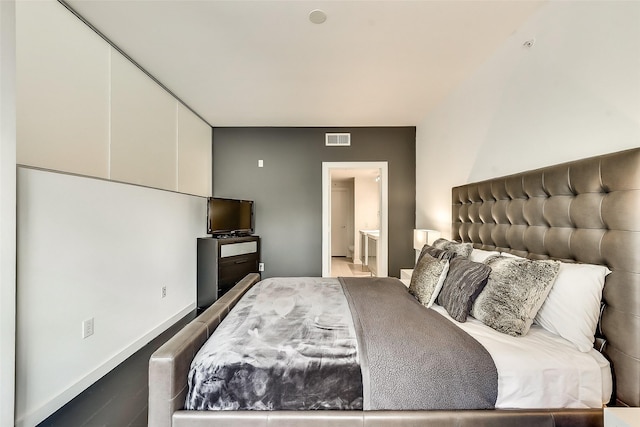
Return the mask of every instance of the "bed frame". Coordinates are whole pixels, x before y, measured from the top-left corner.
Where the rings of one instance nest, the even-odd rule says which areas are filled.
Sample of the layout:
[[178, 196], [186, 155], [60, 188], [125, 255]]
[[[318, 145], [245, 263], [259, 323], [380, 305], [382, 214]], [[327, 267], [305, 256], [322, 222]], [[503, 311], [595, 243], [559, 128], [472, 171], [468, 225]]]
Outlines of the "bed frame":
[[[613, 271], [606, 279], [597, 346], [611, 361], [614, 374], [614, 394], [612, 404], [640, 407], [640, 275], [640, 149], [633, 149], [456, 187], [452, 191], [453, 240], [473, 243], [475, 248], [505, 251], [535, 259], [553, 258], [568, 261], [607, 265]], [[149, 427], [191, 427], [210, 426], [241, 427], [294, 426], [316, 427], [323, 426], [402, 427], [434, 425], [439, 426], [603, 426], [603, 409], [495, 410], [442, 411], [189, 411], [182, 410], [187, 390], [187, 376], [191, 360], [215, 328], [248, 289], [260, 279], [258, 274], [250, 274], [151, 356], [149, 368]]]

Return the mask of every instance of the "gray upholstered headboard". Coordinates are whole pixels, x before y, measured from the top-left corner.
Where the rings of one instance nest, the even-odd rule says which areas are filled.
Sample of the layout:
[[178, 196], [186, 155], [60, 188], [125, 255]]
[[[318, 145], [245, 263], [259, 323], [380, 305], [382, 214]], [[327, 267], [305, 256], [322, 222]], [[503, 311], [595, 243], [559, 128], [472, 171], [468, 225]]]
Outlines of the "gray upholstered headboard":
[[613, 272], [607, 276], [603, 297], [604, 305], [600, 321], [600, 332], [603, 340], [603, 352], [610, 360], [614, 369], [615, 396], [619, 404], [640, 407], [640, 148], [590, 158], [452, 188], [452, 239], [472, 243], [476, 248], [505, 251], [535, 259], [551, 258], [567, 261], [606, 265]]

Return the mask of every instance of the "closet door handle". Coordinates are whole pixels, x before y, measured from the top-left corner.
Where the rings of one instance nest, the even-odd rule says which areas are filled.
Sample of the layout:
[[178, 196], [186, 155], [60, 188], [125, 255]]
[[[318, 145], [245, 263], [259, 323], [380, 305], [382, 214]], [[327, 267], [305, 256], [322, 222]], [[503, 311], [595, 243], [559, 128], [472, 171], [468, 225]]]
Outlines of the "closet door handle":
[[248, 262], [248, 260], [244, 259], [246, 260], [239, 260], [235, 261], [235, 264], [240, 264]]

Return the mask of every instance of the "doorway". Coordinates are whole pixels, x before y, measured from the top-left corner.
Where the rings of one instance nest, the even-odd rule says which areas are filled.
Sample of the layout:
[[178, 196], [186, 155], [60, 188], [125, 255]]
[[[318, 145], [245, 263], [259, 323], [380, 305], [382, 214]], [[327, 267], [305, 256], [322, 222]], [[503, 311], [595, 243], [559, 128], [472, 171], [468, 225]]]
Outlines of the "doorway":
[[[323, 205], [322, 274], [324, 278], [339, 275], [347, 275], [340, 272], [332, 272], [332, 261], [343, 257], [358, 265], [359, 270], [356, 274], [361, 276], [362, 270], [360, 264], [363, 258], [360, 252], [361, 244], [360, 230], [366, 229], [370, 231], [378, 230], [378, 251], [375, 271], [377, 276], [386, 277], [388, 273], [388, 167], [387, 162], [323, 162]], [[372, 185], [377, 189], [374, 200], [364, 201], [357, 194], [364, 194], [365, 188]], [[332, 221], [333, 213], [338, 219]]]

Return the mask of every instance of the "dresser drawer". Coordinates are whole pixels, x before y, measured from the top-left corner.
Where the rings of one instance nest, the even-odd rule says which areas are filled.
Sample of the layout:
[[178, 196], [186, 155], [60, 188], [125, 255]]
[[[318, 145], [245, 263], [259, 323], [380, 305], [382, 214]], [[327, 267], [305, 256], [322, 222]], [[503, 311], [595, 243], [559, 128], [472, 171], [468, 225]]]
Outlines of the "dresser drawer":
[[218, 281], [219, 295], [223, 294], [236, 284], [240, 280], [249, 273], [258, 272], [258, 255], [254, 253], [254, 254], [243, 255], [225, 258], [221, 259], [219, 263], [218, 274]]
[[258, 241], [250, 241], [248, 242], [240, 242], [220, 245], [220, 256], [221, 260], [232, 258], [242, 255], [249, 254], [257, 254], [258, 250]]

